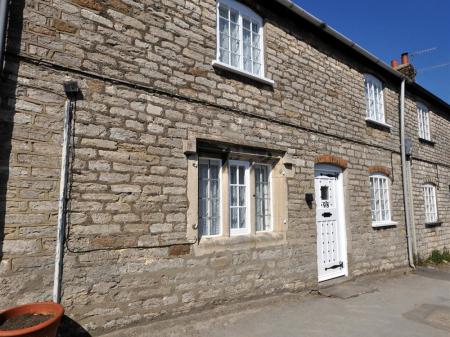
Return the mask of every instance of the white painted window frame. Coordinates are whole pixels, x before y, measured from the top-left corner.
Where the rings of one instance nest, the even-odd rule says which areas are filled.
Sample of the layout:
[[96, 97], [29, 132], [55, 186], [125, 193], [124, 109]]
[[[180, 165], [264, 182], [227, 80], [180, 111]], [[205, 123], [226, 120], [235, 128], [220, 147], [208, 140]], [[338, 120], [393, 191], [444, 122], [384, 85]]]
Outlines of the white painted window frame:
[[[366, 120], [375, 122], [376, 123], [384, 125], [387, 125], [385, 121], [384, 93], [384, 87], [382, 81], [370, 74], [365, 74], [364, 77], [365, 90], [366, 112]], [[376, 87], [380, 91], [378, 97], [375, 93]], [[373, 111], [371, 111], [371, 101], [373, 101]]]
[[[230, 236], [250, 234], [251, 232], [250, 214], [251, 210], [250, 197], [250, 164], [248, 161], [240, 160], [228, 160], [228, 192], [229, 190], [228, 204], [229, 220]], [[245, 190], [245, 201], [246, 213], [245, 211], [246, 227], [244, 228], [231, 228], [231, 208], [232, 210], [231, 201], [231, 186], [232, 188], [231, 179], [231, 166], [244, 166], [245, 168], [244, 182]]]
[[417, 102], [416, 105], [417, 109], [418, 121], [418, 130], [419, 138], [426, 140], [431, 141], [430, 122], [430, 120], [429, 116], [430, 116], [428, 107], [424, 104], [420, 102]]
[[[268, 164], [256, 163], [253, 165], [253, 169], [255, 173], [255, 178], [254, 182], [255, 186], [255, 206], [253, 211], [255, 215], [255, 233], [272, 232], [273, 230], [273, 203], [272, 182], [272, 165]], [[259, 230], [257, 229], [256, 216], [256, 167], [259, 166], [263, 166], [267, 168], [268, 172], [268, 189], [270, 201], [270, 221], [269, 228], [264, 230]]]
[[438, 221], [437, 199], [436, 198], [436, 188], [435, 184], [427, 183], [423, 185], [424, 206], [425, 212], [425, 222], [428, 223], [434, 223]]
[[[213, 66], [231, 71], [270, 85], [274, 85], [274, 81], [265, 77], [264, 37], [263, 19], [251, 9], [244, 5], [234, 0], [218, 0], [216, 3], [216, 58], [212, 63]], [[231, 56], [230, 59], [230, 64], [222, 62], [219, 57], [220, 53], [220, 17], [219, 8], [221, 4], [239, 13], [239, 17], [238, 21], [239, 27], [239, 39], [240, 43], [239, 50], [240, 55], [239, 66], [237, 67], [231, 65]], [[261, 64], [260, 73], [257, 74], [244, 70], [243, 36], [243, 17], [259, 25], [258, 33], [260, 37], [259, 45], [260, 55], [259, 63]]]
[[[217, 158], [205, 157], [199, 157], [198, 160], [198, 167], [202, 161], [212, 161], [217, 162], [219, 167], [218, 178], [218, 182], [219, 204], [219, 208], [218, 212], [219, 216], [219, 230], [218, 234], [202, 234], [202, 237], [219, 237], [223, 235], [223, 218], [222, 213], [223, 209], [222, 194], [222, 186], [223, 182], [222, 177], [222, 162], [221, 160]], [[200, 218], [200, 214], [199, 210], [197, 216], [199, 220]], [[200, 180], [198, 180], [198, 190], [200, 186]], [[198, 229], [200, 232], [200, 227]]]
[[[396, 223], [392, 221], [392, 214], [390, 192], [390, 180], [388, 176], [384, 174], [380, 173], [374, 173], [369, 176], [370, 185], [371, 211], [372, 227], [377, 227], [388, 226], [396, 224]], [[382, 218], [381, 214], [382, 210], [381, 203], [383, 202], [387, 205], [388, 217], [387, 219], [373, 220], [373, 214], [374, 212]], [[385, 183], [386, 189], [386, 200], [381, 194], [380, 186], [375, 186], [372, 188], [372, 180], [376, 180], [377, 182], [381, 180]], [[379, 200], [379, 210], [376, 206]], [[374, 189], [374, 194], [371, 190]]]

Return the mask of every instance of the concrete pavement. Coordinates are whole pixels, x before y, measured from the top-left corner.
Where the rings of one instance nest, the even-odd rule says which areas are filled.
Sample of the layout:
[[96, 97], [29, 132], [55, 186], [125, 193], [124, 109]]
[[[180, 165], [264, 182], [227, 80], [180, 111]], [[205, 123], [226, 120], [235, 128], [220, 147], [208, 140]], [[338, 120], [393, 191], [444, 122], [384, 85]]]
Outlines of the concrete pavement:
[[450, 273], [441, 271], [419, 271], [414, 273], [393, 277], [386, 276], [368, 277], [334, 286], [320, 292], [325, 295], [282, 295], [246, 303], [224, 306], [180, 318], [122, 330], [105, 335], [109, 337], [129, 336], [142, 337], [188, 336], [197, 337], [297, 337], [303, 336], [312, 337], [357, 337], [385, 336], [394, 337], [450, 337]]

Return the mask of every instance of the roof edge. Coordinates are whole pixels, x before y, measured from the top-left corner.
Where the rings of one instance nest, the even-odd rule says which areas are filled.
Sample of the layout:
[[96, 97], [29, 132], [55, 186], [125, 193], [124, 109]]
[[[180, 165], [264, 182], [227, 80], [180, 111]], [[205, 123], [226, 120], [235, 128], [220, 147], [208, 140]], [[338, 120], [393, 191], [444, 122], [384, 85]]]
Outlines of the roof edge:
[[327, 24], [305, 10], [290, 0], [274, 0], [285, 7], [295, 14], [323, 31], [332, 37], [336, 39], [367, 59], [373, 62], [394, 76], [401, 80], [406, 80], [406, 82], [423, 95], [448, 109], [450, 114], [450, 104], [446, 102], [422, 86], [415, 82], [411, 81], [404, 75], [394, 69], [385, 62], [356, 43], [331, 27]]

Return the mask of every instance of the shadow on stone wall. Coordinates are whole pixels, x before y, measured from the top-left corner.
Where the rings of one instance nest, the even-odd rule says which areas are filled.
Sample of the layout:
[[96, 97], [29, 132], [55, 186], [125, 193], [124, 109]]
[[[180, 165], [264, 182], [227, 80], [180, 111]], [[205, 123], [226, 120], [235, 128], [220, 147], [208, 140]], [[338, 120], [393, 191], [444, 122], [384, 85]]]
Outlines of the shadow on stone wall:
[[19, 65], [16, 55], [20, 53], [20, 46], [22, 37], [23, 15], [25, 0], [15, 0], [10, 2], [10, 9], [8, 27], [7, 32], [4, 69], [1, 77], [0, 88], [0, 94], [1, 98], [0, 107], [0, 267], [3, 259], [4, 245], [4, 240], [6, 233], [6, 224], [8, 181], [11, 174], [10, 159], [12, 144], [12, 138], [14, 126], [15, 107], [17, 84], [17, 80]]
[[58, 332], [58, 336], [61, 337], [91, 337], [91, 336], [88, 331], [87, 331], [80, 325], [69, 317], [65, 315], [61, 321], [61, 325]]

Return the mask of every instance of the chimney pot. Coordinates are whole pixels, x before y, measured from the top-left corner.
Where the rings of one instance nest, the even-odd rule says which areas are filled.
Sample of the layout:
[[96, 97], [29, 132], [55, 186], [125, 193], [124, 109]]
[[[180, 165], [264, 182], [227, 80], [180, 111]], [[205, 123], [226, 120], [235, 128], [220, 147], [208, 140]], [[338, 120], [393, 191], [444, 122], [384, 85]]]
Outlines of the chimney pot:
[[392, 61], [391, 59], [391, 67], [395, 69], [398, 65], [398, 63], [397, 59], [393, 59]]
[[409, 64], [409, 55], [406, 51], [405, 53], [402, 53], [401, 56], [401, 64]]

